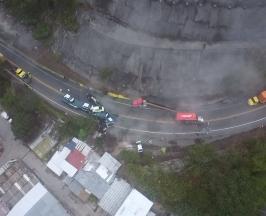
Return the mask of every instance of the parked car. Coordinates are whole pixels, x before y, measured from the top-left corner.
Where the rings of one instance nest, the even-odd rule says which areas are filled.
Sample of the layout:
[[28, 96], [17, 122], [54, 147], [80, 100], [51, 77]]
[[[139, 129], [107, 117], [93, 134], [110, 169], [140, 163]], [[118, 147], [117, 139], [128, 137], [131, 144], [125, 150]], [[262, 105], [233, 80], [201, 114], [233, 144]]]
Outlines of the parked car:
[[138, 152], [141, 153], [143, 152], [143, 148], [142, 143], [141, 141], [136, 141], [137, 149]]

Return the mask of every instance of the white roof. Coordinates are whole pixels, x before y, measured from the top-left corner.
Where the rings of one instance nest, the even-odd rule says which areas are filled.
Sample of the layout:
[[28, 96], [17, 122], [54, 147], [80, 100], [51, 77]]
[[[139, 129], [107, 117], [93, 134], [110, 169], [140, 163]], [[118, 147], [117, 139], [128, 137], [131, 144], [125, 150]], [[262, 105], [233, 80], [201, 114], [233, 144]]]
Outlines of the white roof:
[[60, 176], [64, 170], [65, 165], [64, 162], [68, 155], [70, 154], [71, 150], [65, 147], [61, 150], [63, 151], [56, 151], [55, 153], [52, 157], [47, 164], [47, 167], [53, 171], [56, 175]]
[[88, 108], [89, 106], [89, 104], [87, 103], [85, 103], [81, 106]]
[[101, 165], [97, 168], [96, 172], [99, 176], [105, 180], [108, 176], [108, 169], [102, 165]]
[[47, 192], [47, 191], [41, 183], [37, 183], [19, 202], [14, 206], [8, 214], [7, 216], [12, 216], [25, 215]]
[[68, 162], [65, 160], [60, 164], [60, 166], [64, 172], [65, 171], [68, 175], [68, 176], [73, 177], [78, 170], [72, 165]]
[[69, 97], [70, 99], [70, 95], [69, 94], [65, 94], [65, 96], [64, 97], [68, 99]]
[[146, 216], [149, 212], [153, 204], [151, 201], [139, 192], [137, 190], [133, 189], [129, 195], [127, 197], [116, 213], [115, 216]]
[[99, 159], [99, 163], [105, 167], [112, 173], [116, 173], [119, 168], [121, 165], [121, 163], [113, 157], [112, 156], [112, 155], [106, 152], [105, 152], [101, 158]]

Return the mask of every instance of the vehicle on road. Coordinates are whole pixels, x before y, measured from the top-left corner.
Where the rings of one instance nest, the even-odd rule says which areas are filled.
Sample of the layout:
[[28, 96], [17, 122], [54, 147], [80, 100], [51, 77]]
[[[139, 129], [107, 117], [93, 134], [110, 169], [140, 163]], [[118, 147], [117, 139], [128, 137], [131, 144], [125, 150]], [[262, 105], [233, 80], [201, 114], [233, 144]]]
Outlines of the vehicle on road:
[[80, 107], [79, 104], [80, 103], [77, 103], [74, 97], [69, 94], [65, 94], [63, 98], [63, 101], [70, 106], [76, 109], [78, 109]]
[[137, 149], [138, 152], [141, 153], [143, 152], [143, 148], [142, 143], [141, 141], [136, 141]]
[[17, 68], [16, 71], [16, 76], [23, 80], [24, 82], [29, 83], [31, 81], [32, 77], [31, 73], [29, 72], [24, 71], [22, 68]]
[[176, 115], [176, 120], [183, 123], [188, 124], [190, 123], [195, 124], [200, 124], [204, 123], [204, 121], [203, 117], [199, 116], [195, 113], [191, 112], [177, 112]]
[[105, 122], [106, 126], [108, 127], [112, 126], [115, 122], [116, 117], [113, 115], [105, 111], [103, 112], [93, 113], [93, 115], [97, 117], [99, 120]]
[[104, 107], [102, 106], [97, 105], [95, 106], [88, 103], [83, 103], [82, 107], [81, 108], [83, 111], [95, 113], [98, 112], [102, 112], [104, 111]]
[[266, 90], [263, 91], [258, 95], [248, 99], [248, 105], [252, 106], [256, 105], [260, 103], [261, 104], [266, 103]]
[[88, 102], [92, 105], [96, 105], [94, 106], [98, 105], [101, 105], [97, 100], [92, 94], [89, 93], [85, 96], [87, 96]]
[[134, 99], [132, 102], [132, 107], [139, 107], [144, 106], [144, 108], [147, 104], [146, 100], [145, 100], [142, 98], [136, 98], [138, 99]]

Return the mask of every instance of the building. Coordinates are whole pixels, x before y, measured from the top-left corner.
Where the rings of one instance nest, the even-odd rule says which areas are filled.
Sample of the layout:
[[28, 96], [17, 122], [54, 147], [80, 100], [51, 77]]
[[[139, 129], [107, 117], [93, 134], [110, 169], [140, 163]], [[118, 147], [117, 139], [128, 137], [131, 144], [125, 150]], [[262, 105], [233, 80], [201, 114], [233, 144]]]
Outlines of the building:
[[139, 192], [136, 190], [134, 188], [126, 198], [118, 210], [115, 214], [115, 216], [144, 216], [148, 215], [153, 204], [153, 202], [148, 199], [143, 195]]
[[66, 216], [68, 215], [66, 211], [63, 207], [55, 198], [52, 194], [48, 192], [46, 188], [41, 184], [36, 176], [20, 161], [12, 161], [1, 168], [0, 177], [0, 216], [37, 216], [47, 216], [45, 215], [54, 216]]
[[53, 171], [56, 175], [61, 176], [63, 172], [67, 173], [68, 176], [73, 177], [77, 172], [79, 170], [84, 166], [86, 162], [86, 158], [91, 149], [87, 144], [75, 138], [73, 138], [70, 142], [65, 145], [60, 151], [56, 151], [54, 155], [52, 157], [47, 164], [47, 167]]
[[107, 152], [100, 156], [95, 152], [85, 143], [75, 138], [73, 138], [70, 142], [65, 145], [61, 150], [56, 152], [48, 163], [47, 165], [56, 175], [60, 176], [64, 171], [67, 175], [63, 181], [75, 195], [79, 197], [81, 200], [86, 201], [91, 194], [97, 198], [98, 202], [98, 206], [111, 216], [150, 216], [155, 215], [150, 210], [153, 204], [151, 201], [139, 192], [131, 187], [125, 180], [116, 177], [116, 173], [122, 164], [118, 161]]

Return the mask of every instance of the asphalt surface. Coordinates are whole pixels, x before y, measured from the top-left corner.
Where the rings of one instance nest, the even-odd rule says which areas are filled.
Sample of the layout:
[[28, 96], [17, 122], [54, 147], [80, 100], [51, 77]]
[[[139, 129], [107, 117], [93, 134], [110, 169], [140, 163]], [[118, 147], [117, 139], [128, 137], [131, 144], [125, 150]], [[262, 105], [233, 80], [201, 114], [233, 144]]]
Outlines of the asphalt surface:
[[[223, 103], [213, 104], [204, 104], [197, 108], [178, 111], [192, 111], [197, 113], [203, 117], [210, 124], [205, 126], [187, 125], [181, 124], [175, 121], [175, 110], [171, 110], [160, 109], [156, 107], [149, 106], [146, 108], [131, 108], [129, 100], [115, 100], [102, 94], [98, 90], [89, 89], [110, 112], [119, 115], [116, 124], [112, 130], [125, 131], [137, 134], [143, 134], [163, 136], [185, 136], [194, 139], [203, 136], [226, 136], [238, 133], [262, 126], [266, 123], [266, 105], [260, 105], [252, 108], [247, 105], [246, 100], [241, 98], [238, 102], [222, 104]], [[32, 73], [33, 79], [30, 85], [35, 92], [52, 104], [66, 112], [86, 117], [86, 113], [73, 109], [64, 104], [62, 100], [63, 93], [68, 92], [76, 98], [86, 101], [85, 95], [89, 90], [88, 86], [84, 87], [76, 83], [54, 74], [54, 72], [38, 64], [18, 50], [0, 40], [0, 52], [8, 59], [15, 64]]]

